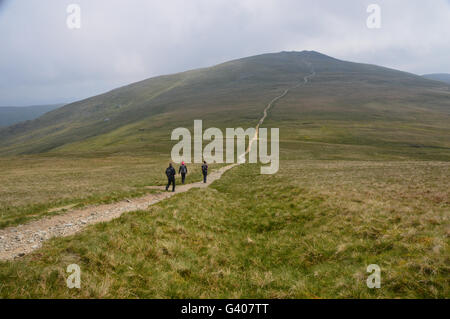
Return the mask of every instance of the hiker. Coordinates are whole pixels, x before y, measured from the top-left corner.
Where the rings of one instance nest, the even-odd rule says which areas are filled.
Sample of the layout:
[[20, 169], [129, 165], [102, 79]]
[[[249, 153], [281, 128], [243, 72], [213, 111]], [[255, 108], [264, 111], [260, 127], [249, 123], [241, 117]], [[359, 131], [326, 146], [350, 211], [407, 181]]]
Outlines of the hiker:
[[202, 166], [203, 182], [206, 183], [207, 181], [208, 166], [206, 162], [207, 161], [204, 161]]
[[185, 182], [185, 177], [188, 171], [184, 161], [183, 161], [179, 169], [179, 173], [181, 174], [182, 180], [182, 184], [186, 183]]
[[169, 163], [169, 167], [167, 168], [165, 173], [166, 173], [168, 179], [168, 183], [166, 187], [166, 192], [171, 184], [172, 184], [172, 192], [175, 192], [175, 178], [176, 172], [172, 165], [172, 163]]

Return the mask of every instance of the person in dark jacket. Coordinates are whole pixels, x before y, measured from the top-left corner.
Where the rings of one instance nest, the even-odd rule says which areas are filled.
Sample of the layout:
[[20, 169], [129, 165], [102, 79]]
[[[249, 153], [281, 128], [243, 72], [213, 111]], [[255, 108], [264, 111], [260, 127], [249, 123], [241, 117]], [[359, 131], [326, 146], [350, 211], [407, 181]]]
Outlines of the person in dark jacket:
[[165, 170], [167, 171], [165, 172], [168, 179], [168, 183], [166, 187], [166, 192], [171, 184], [172, 184], [172, 192], [175, 192], [175, 178], [176, 172], [172, 165], [172, 163], [169, 163], [169, 167]]
[[206, 162], [207, 161], [204, 161], [202, 166], [203, 182], [205, 183], [207, 182], [208, 166]]
[[182, 180], [182, 184], [186, 183], [185, 182], [185, 178], [188, 171], [184, 161], [183, 161], [179, 169], [179, 173], [181, 174]]

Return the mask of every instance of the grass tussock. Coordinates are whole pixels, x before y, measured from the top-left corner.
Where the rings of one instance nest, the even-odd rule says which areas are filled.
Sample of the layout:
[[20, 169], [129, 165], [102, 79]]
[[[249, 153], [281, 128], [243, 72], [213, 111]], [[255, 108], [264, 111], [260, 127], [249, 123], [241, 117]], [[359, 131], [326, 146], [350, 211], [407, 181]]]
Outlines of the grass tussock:
[[[165, 157], [159, 157], [152, 154], [145, 156], [141, 154], [139, 156], [121, 155], [112, 155], [101, 157], [62, 156], [28, 156], [0, 158], [0, 228], [22, 224], [30, 220], [65, 212], [69, 208], [89, 205], [109, 203], [140, 196], [156, 191], [145, 186], [163, 185], [167, 182], [164, 171], [170, 161]], [[196, 163], [188, 166], [189, 170], [187, 182], [199, 181], [202, 179], [200, 167]], [[212, 170], [217, 165], [211, 165]], [[177, 182], [181, 182], [179, 175]]]
[[[271, 176], [260, 175], [257, 165], [244, 165], [229, 171], [209, 188], [192, 190], [157, 204], [144, 211], [129, 213], [111, 222], [98, 224], [75, 236], [51, 240], [40, 250], [19, 260], [0, 263], [0, 297], [153, 298], [387, 298], [445, 298], [449, 296], [448, 193], [441, 193], [445, 178], [438, 173], [448, 172], [448, 163], [421, 163], [411, 168], [412, 180], [404, 180], [398, 163], [372, 164], [364, 162], [310, 162], [300, 169], [284, 161], [279, 175]], [[81, 289], [67, 289], [65, 267], [76, 262], [82, 269]], [[381, 268], [381, 289], [369, 289], [366, 285], [368, 264], [378, 264]], [[372, 187], [370, 181], [376, 171], [371, 164], [381, 169], [376, 179], [378, 184]], [[427, 182], [429, 193], [418, 193], [413, 186], [422, 187]], [[410, 185], [400, 197], [395, 188], [401, 189], [402, 183]], [[436, 202], [436, 196], [444, 196], [445, 200]]]

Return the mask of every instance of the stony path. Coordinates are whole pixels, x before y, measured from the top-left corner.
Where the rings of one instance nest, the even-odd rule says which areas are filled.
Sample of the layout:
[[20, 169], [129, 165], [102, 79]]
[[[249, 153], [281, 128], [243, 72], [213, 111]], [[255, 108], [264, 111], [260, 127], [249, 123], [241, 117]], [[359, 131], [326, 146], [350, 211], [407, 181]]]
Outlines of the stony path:
[[193, 188], [200, 188], [209, 186], [210, 184], [221, 177], [223, 173], [237, 165], [238, 164], [231, 164], [215, 171], [208, 175], [207, 183], [199, 182], [182, 185], [177, 185], [176, 192], [165, 192], [163, 187], [150, 187], [164, 191], [156, 194], [150, 194], [137, 198], [104, 205], [90, 206], [83, 209], [77, 209], [71, 210], [63, 214], [44, 218], [21, 225], [0, 230], [0, 260], [12, 259], [16, 257], [20, 257], [32, 251], [41, 247], [43, 242], [53, 237], [68, 236], [77, 233], [88, 225], [112, 220], [127, 212], [146, 209], [149, 206], [178, 193], [185, 192]]
[[[207, 183], [199, 182], [183, 185], [176, 186], [176, 192], [163, 192], [155, 194], [149, 194], [142, 197], [118, 202], [110, 204], [91, 206], [81, 209], [75, 209], [59, 215], [44, 218], [21, 225], [0, 230], [0, 260], [7, 260], [21, 257], [30, 252], [41, 247], [43, 242], [53, 237], [68, 236], [77, 233], [87, 226], [96, 223], [109, 221], [127, 212], [143, 210], [160, 201], [179, 193], [185, 192], [193, 188], [200, 188], [209, 186], [210, 184], [221, 177], [223, 173], [239, 164], [243, 161], [241, 159], [239, 163], [227, 165], [209, 174]], [[304, 81], [289, 89], [284, 90], [282, 94], [270, 101], [264, 110], [263, 115], [256, 127], [256, 132], [243, 156], [249, 153], [251, 147], [258, 137], [258, 130], [267, 116], [267, 112], [273, 105], [277, 101], [285, 96], [290, 90], [308, 82], [309, 78], [314, 76], [315, 74], [311, 64], [306, 62], [311, 68], [311, 74], [304, 77]], [[159, 189], [164, 191], [164, 187], [151, 186], [148, 188]]]

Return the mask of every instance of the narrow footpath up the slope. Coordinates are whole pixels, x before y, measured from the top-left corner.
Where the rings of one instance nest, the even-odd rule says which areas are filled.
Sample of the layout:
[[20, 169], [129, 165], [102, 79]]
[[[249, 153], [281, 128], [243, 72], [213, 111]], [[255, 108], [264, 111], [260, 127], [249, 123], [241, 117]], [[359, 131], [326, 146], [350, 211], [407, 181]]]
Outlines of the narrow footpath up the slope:
[[[216, 180], [220, 179], [223, 174], [230, 169], [243, 162], [238, 160], [238, 163], [225, 166], [209, 174], [207, 183], [199, 182], [177, 186], [176, 192], [165, 192], [154, 194], [150, 194], [130, 200], [125, 200], [110, 204], [91, 206], [84, 208], [71, 210], [63, 214], [44, 218], [21, 225], [0, 230], [0, 260], [7, 260], [23, 256], [41, 247], [43, 242], [53, 237], [68, 236], [76, 233], [82, 230], [89, 225], [101, 222], [106, 222], [118, 217], [127, 212], [147, 209], [151, 205], [152, 205], [179, 193], [185, 192], [193, 188], [200, 188], [207, 187]], [[249, 153], [253, 144], [258, 138], [258, 132], [259, 128], [263, 123], [274, 103], [283, 98], [292, 89], [299, 87], [300, 85], [308, 83], [309, 78], [313, 77], [315, 73], [312, 67], [309, 63], [305, 62], [311, 67], [311, 74], [304, 77], [302, 82], [291, 88], [283, 91], [283, 93], [271, 100], [264, 109], [263, 114], [256, 127], [256, 131], [245, 152], [240, 158]], [[164, 187], [150, 187], [153, 188], [164, 190]]]

